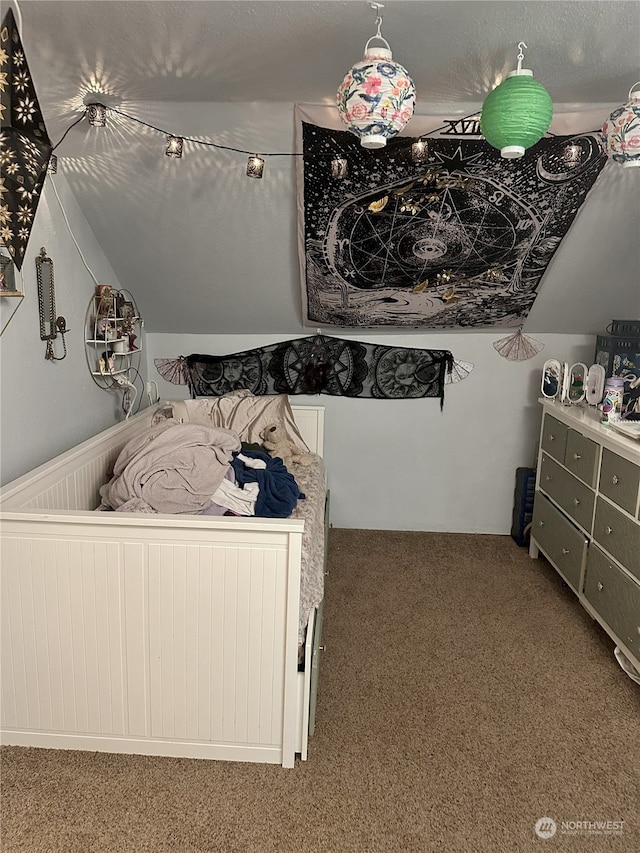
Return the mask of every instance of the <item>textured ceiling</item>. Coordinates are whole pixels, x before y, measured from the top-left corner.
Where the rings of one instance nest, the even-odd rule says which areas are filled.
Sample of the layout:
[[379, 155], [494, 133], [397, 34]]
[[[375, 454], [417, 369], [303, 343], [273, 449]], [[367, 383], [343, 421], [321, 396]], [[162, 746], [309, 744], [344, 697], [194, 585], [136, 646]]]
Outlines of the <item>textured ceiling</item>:
[[[375, 11], [363, 0], [341, 2], [305, 0], [248, 2], [229, 0], [163, 0], [159, 2], [110, 0], [22, 0], [23, 31], [32, 70], [51, 130], [62, 127], [89, 95], [98, 94], [107, 105], [122, 106], [148, 101], [233, 102], [270, 101], [332, 103], [338, 83], [375, 32]], [[636, 0], [509, 2], [387, 0], [382, 11], [382, 32], [394, 51], [394, 58], [410, 69], [421, 104], [474, 102], [482, 99], [515, 65], [518, 42], [526, 42], [525, 64], [549, 90], [556, 104], [619, 103], [640, 74], [640, 3]]]
[[[50, 136], [56, 144], [89, 102], [98, 100], [173, 133], [259, 151], [294, 150], [292, 103], [333, 103], [337, 86], [375, 31], [375, 13], [368, 2], [203, 0], [130, 0], [19, 0], [16, 16]], [[271, 160], [263, 182], [244, 178], [244, 162], [207, 150], [187, 150], [181, 162], [162, 157], [162, 143], [139, 126], [113, 121], [101, 132], [82, 122], [71, 129], [58, 150], [59, 167], [123, 286], [135, 290], [151, 331], [208, 332], [290, 332], [301, 322], [295, 231], [293, 162]], [[518, 42], [526, 42], [525, 65], [549, 91], [556, 105], [580, 111], [602, 104], [601, 117], [626, 100], [629, 89], [640, 77], [640, 2], [619, 0], [482, 2], [386, 0], [382, 29], [396, 59], [407, 67], [416, 84], [420, 114], [468, 115], [516, 63]], [[539, 331], [581, 331], [581, 318], [573, 316], [574, 329], [560, 326], [561, 309], [555, 301], [548, 321], [540, 317]], [[592, 259], [585, 258], [578, 275], [593, 269]], [[634, 226], [620, 222], [631, 236]]]

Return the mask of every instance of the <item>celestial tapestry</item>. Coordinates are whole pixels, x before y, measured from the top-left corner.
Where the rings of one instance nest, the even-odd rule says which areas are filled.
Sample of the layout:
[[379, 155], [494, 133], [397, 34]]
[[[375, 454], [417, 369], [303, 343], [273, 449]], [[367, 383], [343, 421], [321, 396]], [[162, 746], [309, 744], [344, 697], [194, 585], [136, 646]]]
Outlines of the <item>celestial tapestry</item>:
[[606, 161], [596, 131], [544, 138], [517, 160], [506, 160], [480, 136], [479, 118], [430, 121], [439, 132], [421, 138], [427, 147], [417, 160], [414, 145], [421, 137], [397, 136], [379, 150], [364, 149], [352, 133], [306, 120], [311, 108], [296, 106], [297, 127], [302, 153], [298, 167], [298, 226], [304, 324], [355, 327], [455, 328], [522, 325], [537, 295], [543, 275]]
[[52, 150], [23, 48], [11, 8], [9, 8], [3, 20], [0, 32], [0, 161], [3, 177], [0, 181], [0, 238], [10, 254], [17, 268], [21, 268]]
[[155, 363], [161, 375], [175, 383], [188, 385], [192, 396], [220, 396], [233, 390], [246, 389], [257, 395], [280, 394], [324, 394], [339, 396], [396, 399], [436, 397], [443, 403], [446, 377], [453, 372], [454, 360], [450, 351], [385, 346], [316, 335], [223, 356], [193, 354], [180, 359], [157, 359]]

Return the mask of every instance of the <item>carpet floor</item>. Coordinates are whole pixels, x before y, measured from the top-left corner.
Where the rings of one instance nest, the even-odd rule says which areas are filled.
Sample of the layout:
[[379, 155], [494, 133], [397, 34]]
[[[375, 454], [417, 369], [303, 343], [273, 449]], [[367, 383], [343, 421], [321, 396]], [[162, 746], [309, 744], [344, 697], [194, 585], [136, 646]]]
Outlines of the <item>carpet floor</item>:
[[[7, 747], [1, 749], [2, 851], [9, 853], [411, 853], [637, 853], [640, 849], [640, 688], [617, 666], [612, 643], [544, 559], [534, 561], [507, 536], [331, 529], [317, 721], [307, 761], [288, 771], [276, 766]], [[534, 830], [541, 817], [555, 822], [555, 835], [547, 837], [551, 822]]]

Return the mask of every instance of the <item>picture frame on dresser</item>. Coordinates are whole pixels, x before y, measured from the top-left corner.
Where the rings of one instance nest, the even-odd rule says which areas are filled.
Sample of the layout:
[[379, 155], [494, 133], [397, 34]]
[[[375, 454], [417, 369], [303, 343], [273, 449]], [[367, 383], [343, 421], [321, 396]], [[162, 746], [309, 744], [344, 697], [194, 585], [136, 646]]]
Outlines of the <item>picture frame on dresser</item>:
[[640, 441], [624, 436], [600, 421], [601, 413], [593, 407], [576, 407], [541, 398], [542, 416], [529, 554], [534, 560], [542, 553], [577, 597], [582, 606], [600, 625], [635, 668], [640, 672]]

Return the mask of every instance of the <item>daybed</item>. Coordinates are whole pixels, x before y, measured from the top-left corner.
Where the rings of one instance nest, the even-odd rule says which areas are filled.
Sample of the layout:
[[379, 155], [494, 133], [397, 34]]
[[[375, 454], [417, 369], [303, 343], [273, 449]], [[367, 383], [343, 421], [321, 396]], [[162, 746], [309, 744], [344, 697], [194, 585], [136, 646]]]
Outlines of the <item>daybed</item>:
[[[122, 446], [157, 422], [161, 403], [75, 447], [0, 490], [2, 634], [2, 744], [276, 763], [292, 768], [297, 754], [306, 759], [309, 733], [313, 733], [322, 605], [317, 587], [304, 597], [304, 542], [315, 519], [323, 535], [319, 556], [324, 561], [327, 505], [324, 475], [300, 484], [305, 495], [289, 518], [97, 512], [100, 487], [107, 483]], [[318, 406], [294, 406], [289, 409], [310, 452], [322, 454], [324, 409]]]

